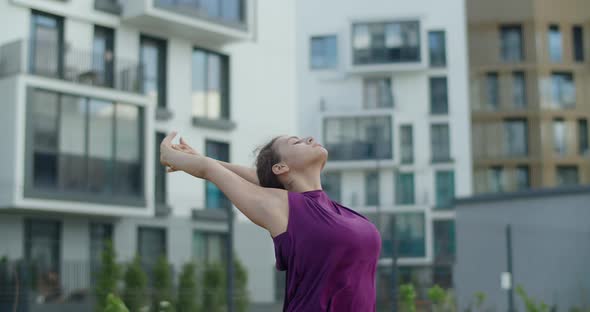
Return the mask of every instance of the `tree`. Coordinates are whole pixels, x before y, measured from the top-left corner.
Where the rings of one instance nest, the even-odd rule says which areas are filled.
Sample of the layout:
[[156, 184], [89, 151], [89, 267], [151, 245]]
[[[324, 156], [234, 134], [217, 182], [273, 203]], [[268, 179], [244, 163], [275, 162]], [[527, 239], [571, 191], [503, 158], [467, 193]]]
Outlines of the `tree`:
[[549, 312], [549, 306], [541, 300], [538, 304], [533, 298], [532, 298], [528, 296], [524, 289], [521, 285], [520, 285], [516, 287], [516, 293], [520, 296], [523, 301], [525, 305], [525, 308], [527, 312]]
[[153, 296], [153, 305], [154, 311], [174, 312], [173, 295], [173, 288], [172, 277], [169, 264], [165, 256], [161, 256], [156, 263], [153, 270], [154, 277]]
[[202, 295], [203, 301], [201, 310], [211, 312], [221, 312], [225, 310], [226, 302], [226, 295], [225, 282], [225, 272], [221, 264], [216, 262], [206, 265], [205, 271], [203, 277], [203, 282]]
[[99, 310], [102, 312], [129, 312], [129, 311], [120, 298], [111, 293], [109, 293], [106, 298], [105, 302], [105, 306], [104, 310]]
[[104, 248], [101, 254], [101, 266], [96, 276], [97, 280], [95, 285], [96, 305], [96, 312], [103, 312], [107, 304], [107, 296], [112, 293], [113, 294], [117, 294], [117, 282], [120, 276], [120, 269], [116, 262], [116, 253], [112, 243], [109, 239], [105, 244]]
[[125, 283], [125, 288], [123, 294], [123, 300], [131, 312], [138, 312], [140, 309], [148, 304], [146, 287], [147, 289], [147, 277], [141, 266], [140, 257], [136, 256], [133, 262], [128, 267], [124, 277]]
[[248, 276], [247, 271], [238, 258], [234, 256], [234, 258], [235, 288], [236, 286], [234, 304], [235, 302], [236, 311], [241, 312], [245, 312], [248, 310], [249, 302], [249, 294], [247, 288], [247, 284]]
[[195, 271], [195, 265], [192, 263], [188, 263], [184, 265], [179, 278], [179, 281], [177, 297], [177, 312], [199, 312], [197, 301], [196, 299], [198, 294], [197, 291], [197, 285]]
[[412, 284], [404, 284], [400, 286], [400, 303], [402, 307], [402, 311], [407, 312], [416, 312], [416, 303], [415, 305], [416, 293], [414, 287]]

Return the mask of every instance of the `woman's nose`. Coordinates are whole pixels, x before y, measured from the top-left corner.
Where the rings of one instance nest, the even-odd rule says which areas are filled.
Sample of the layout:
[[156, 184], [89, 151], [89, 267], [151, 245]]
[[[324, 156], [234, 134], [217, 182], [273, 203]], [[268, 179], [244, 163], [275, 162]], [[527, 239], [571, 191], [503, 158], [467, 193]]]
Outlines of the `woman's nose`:
[[312, 144], [314, 141], [313, 137], [309, 136], [311, 137], [308, 137], [306, 141], [308, 144]]

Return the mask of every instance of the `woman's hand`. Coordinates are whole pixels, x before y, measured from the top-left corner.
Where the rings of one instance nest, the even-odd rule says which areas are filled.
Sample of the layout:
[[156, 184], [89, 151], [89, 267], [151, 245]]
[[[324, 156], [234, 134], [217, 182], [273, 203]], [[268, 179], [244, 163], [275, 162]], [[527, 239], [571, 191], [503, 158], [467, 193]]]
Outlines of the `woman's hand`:
[[177, 132], [173, 131], [166, 136], [162, 141], [160, 145], [160, 160], [161, 164], [170, 168], [167, 172], [171, 172], [181, 170], [196, 177], [205, 179], [206, 174], [206, 170], [210, 164], [209, 163], [211, 159], [205, 157], [198, 153], [192, 154], [186, 153], [173, 148], [172, 140], [176, 136]]
[[[181, 137], [180, 138], [180, 144], [171, 144], [172, 148], [178, 151], [193, 155], [202, 156], [200, 153], [195, 150]], [[166, 169], [168, 173], [179, 171], [179, 169], [171, 167]]]

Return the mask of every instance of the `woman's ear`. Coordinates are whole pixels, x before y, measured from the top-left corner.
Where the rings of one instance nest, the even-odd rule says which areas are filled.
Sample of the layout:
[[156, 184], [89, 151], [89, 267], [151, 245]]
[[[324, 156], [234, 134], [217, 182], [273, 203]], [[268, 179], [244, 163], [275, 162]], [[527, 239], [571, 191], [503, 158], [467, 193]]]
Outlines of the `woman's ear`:
[[284, 173], [289, 172], [289, 167], [285, 164], [281, 162], [274, 165], [273, 164], [272, 170], [275, 175], [280, 175]]

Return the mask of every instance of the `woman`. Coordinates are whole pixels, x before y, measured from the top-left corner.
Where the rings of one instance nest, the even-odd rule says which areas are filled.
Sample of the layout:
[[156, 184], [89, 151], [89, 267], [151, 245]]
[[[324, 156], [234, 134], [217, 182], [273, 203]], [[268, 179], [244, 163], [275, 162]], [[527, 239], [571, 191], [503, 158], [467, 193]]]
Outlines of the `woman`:
[[184, 171], [196, 177], [208, 180], [215, 184], [243, 214], [256, 224], [268, 230], [275, 247], [276, 268], [287, 272], [287, 278], [283, 311], [312, 312], [320, 311], [351, 312], [375, 311], [375, 273], [381, 247], [381, 238], [375, 226], [364, 216], [331, 200], [321, 187], [320, 174], [327, 160], [328, 151], [311, 137], [277, 136], [261, 148], [256, 160], [256, 170], [208, 158], [195, 151], [180, 137], [180, 144], [171, 144], [177, 132], [171, 132], [161, 143], [161, 164], [170, 167], [167, 172]]

